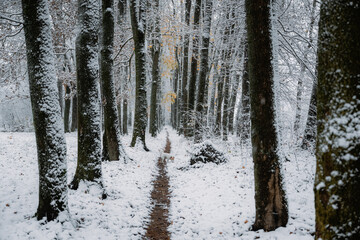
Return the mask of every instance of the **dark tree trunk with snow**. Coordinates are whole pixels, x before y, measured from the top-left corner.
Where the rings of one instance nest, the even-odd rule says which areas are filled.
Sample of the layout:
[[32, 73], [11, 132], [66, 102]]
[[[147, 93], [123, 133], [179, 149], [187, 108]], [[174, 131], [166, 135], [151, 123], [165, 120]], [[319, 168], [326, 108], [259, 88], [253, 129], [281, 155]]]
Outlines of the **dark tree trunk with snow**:
[[223, 135], [223, 141], [227, 141], [228, 139], [228, 132], [229, 112], [229, 99], [230, 79], [230, 70], [229, 61], [228, 63], [230, 56], [228, 55], [230, 51], [226, 54], [227, 58], [225, 61], [226, 61], [224, 68], [225, 68], [224, 73], [225, 74], [224, 79], [223, 102], [224, 100], [223, 111], [222, 127]]
[[[180, 125], [181, 125], [179, 129], [181, 133], [185, 133], [185, 131], [187, 128], [187, 118], [185, 113], [187, 113], [188, 109], [187, 102], [188, 104], [188, 93], [187, 89], [188, 79], [188, 65], [189, 43], [189, 33], [185, 32], [184, 36], [183, 55], [182, 81], [181, 82], [182, 84], [180, 94], [181, 92], [180, 101]], [[190, 25], [191, 0], [185, 0], [185, 23], [188, 28]]]
[[303, 139], [301, 147], [304, 149], [310, 149], [314, 150], [317, 132], [317, 84], [317, 80], [315, 80], [313, 84], [313, 85], [308, 113], [308, 115], [306, 125], [305, 127]]
[[101, 152], [101, 126], [100, 103], [99, 80], [98, 57], [98, 44], [99, 4], [98, 0], [78, 0], [79, 28], [80, 31], [77, 37], [76, 44], [77, 89], [78, 103], [78, 158], [76, 171], [70, 187], [76, 190], [81, 180], [88, 181], [93, 181], [99, 183], [102, 187]]
[[67, 190], [67, 184], [66, 147], [60, 106], [58, 99], [58, 92], [55, 67], [54, 62], [54, 52], [52, 42], [48, 4], [48, 0], [23, 0], [22, 4], [25, 36], [27, 52], [28, 72], [31, 100], [37, 147], [39, 175], [39, 203], [37, 211], [37, 217], [39, 220], [45, 217], [49, 221], [56, 219], [61, 211], [68, 211]]
[[71, 132], [74, 132], [77, 128], [77, 93], [73, 93], [72, 102], [72, 117], [71, 128]]
[[[194, 115], [195, 105], [196, 83], [198, 70], [199, 46], [199, 29], [200, 31], [199, 24], [201, 12], [201, 0], [196, 0], [194, 3], [194, 19], [193, 26], [194, 30], [192, 55], [191, 56], [191, 69], [189, 83], [188, 101], [187, 112], [187, 116], [188, 116], [187, 120], [187, 124], [191, 124], [188, 128], [186, 132], [187, 132], [186, 136], [193, 136], [194, 130], [194, 125], [192, 124], [195, 119], [193, 119]], [[203, 91], [203, 88], [198, 90]]]
[[102, 0], [102, 34], [100, 70], [100, 75], [102, 87], [102, 100], [104, 111], [104, 122], [105, 134], [103, 148], [107, 148], [107, 151], [110, 161], [122, 159], [127, 163], [128, 158], [123, 148], [120, 138], [119, 122], [118, 113], [116, 106], [116, 98], [114, 81], [113, 76], [113, 55], [114, 33], [114, 0]]
[[242, 82], [242, 86], [241, 103], [240, 116], [238, 126], [238, 134], [240, 137], [240, 141], [242, 145], [246, 144], [247, 142], [250, 138], [250, 84], [249, 79], [248, 52], [248, 44], [246, 43], [244, 51], [244, 57]]
[[343, 0], [324, 0], [321, 7], [319, 29], [318, 64], [318, 103], [317, 108], [318, 126], [317, 130], [318, 134], [316, 152], [317, 165], [315, 181], [316, 239], [360, 239], [360, 206], [357, 199], [360, 194], [360, 137], [359, 133], [360, 119], [360, 11], [360, 5], [359, 1]]
[[152, 56], [152, 80], [151, 95], [149, 129], [150, 134], [155, 138], [159, 130], [159, 120], [160, 120], [157, 116], [158, 107], [157, 98], [158, 89], [160, 82], [160, 65], [159, 67], [160, 59], [160, 17], [159, 4], [159, 0], [154, 0], [154, 10], [156, 19], [155, 22], [155, 26], [153, 26], [153, 32], [154, 32], [153, 36], [151, 52]]
[[139, 6], [136, 6], [136, 0], [130, 0], [130, 13], [133, 36], [135, 48], [135, 69], [136, 73], [135, 108], [135, 112], [133, 128], [133, 134], [131, 144], [132, 147], [134, 147], [138, 139], [142, 142], [145, 150], [148, 151], [145, 141], [145, 136], [147, 121], [147, 109], [146, 88], [145, 84], [146, 84], [145, 50], [145, 19], [143, 19], [144, 9], [142, 9], [146, 6], [141, 6], [144, 4], [141, 0]]
[[274, 93], [274, 85], [272, 59], [271, 20], [271, 0], [246, 0], [246, 14], [248, 38], [250, 90], [251, 112], [251, 137], [253, 149], [254, 172], [255, 184], [255, 196], [256, 216], [253, 230], [263, 229], [266, 231], [270, 231], [282, 226], [286, 226], [288, 219], [288, 214], [287, 203], [283, 186], [278, 153], [278, 143], [275, 122]]
[[128, 134], [128, 126], [127, 128], [128, 124], [128, 102], [127, 98], [124, 98], [123, 101], [123, 108], [122, 106], [123, 112], [123, 117], [122, 124], [123, 130], [122, 128], [123, 134]]
[[58, 98], [60, 109], [61, 115], [63, 111], [63, 83], [61, 79], [59, 79], [58, 78], [57, 83]]
[[70, 92], [71, 94], [70, 86], [67, 84], [65, 84], [65, 100], [64, 117], [64, 131], [67, 132], [65, 133], [70, 132], [70, 113], [71, 101]]
[[212, 0], [206, 0], [206, 2], [204, 5], [204, 12], [203, 23], [204, 27], [202, 35], [202, 46], [200, 52], [200, 62], [199, 81], [197, 95], [196, 113], [199, 116], [195, 120], [195, 142], [200, 142], [202, 138], [202, 133], [201, 129], [206, 123], [204, 120], [205, 113], [204, 111], [204, 107], [207, 103], [207, 94], [205, 98], [205, 92], [204, 90], [206, 86], [206, 81], [209, 69], [208, 63], [210, 42], [211, 19], [212, 17]]
[[[217, 87], [217, 94], [216, 103], [215, 122], [215, 134], [218, 136], [220, 136], [222, 127], [221, 125], [222, 121], [221, 122], [222, 112], [223, 94], [224, 80], [219, 78], [218, 80]], [[220, 75], [222, 75], [224, 71], [223, 72], [223, 68], [221, 68]]]

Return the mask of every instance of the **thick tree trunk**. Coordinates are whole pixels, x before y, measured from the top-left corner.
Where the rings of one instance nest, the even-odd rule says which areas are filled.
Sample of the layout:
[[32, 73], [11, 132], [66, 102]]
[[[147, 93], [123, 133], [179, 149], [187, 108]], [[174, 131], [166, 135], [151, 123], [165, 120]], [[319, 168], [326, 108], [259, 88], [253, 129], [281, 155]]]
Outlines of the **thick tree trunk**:
[[[188, 99], [188, 93], [187, 89], [188, 79], [188, 65], [189, 43], [189, 33], [185, 31], [184, 38], [184, 44], [183, 48], [184, 50], [183, 55], [183, 59], [182, 80], [181, 92], [180, 101], [180, 122], [181, 126], [180, 127], [180, 132], [184, 134], [187, 128], [187, 119], [186, 114], [188, 110], [188, 105], [187, 107]], [[190, 22], [191, 0], [186, 0], [185, 3], [185, 23], [188, 28], [190, 24]]]
[[319, 29], [318, 62], [318, 99], [317, 112], [318, 122], [317, 127], [318, 135], [316, 147], [316, 153], [317, 165], [314, 188], [315, 194], [316, 226], [316, 239], [360, 239], [360, 206], [357, 199], [360, 194], [360, 137], [359, 133], [360, 119], [360, 16], [360, 3], [349, 0], [324, 0], [321, 7]]
[[135, 48], [135, 58], [136, 76], [135, 111], [133, 133], [131, 144], [133, 148], [139, 138], [143, 145], [143, 146], [146, 151], [150, 151], [146, 146], [145, 139], [145, 135], [147, 123], [147, 110], [146, 87], [146, 79], [145, 56], [145, 25], [143, 17], [144, 11], [141, 3], [140, 6], [136, 6], [136, 0], [130, 0], [130, 12], [132, 29]]
[[204, 111], [204, 107], [207, 103], [207, 93], [205, 96], [205, 91], [202, 90], [206, 88], [206, 81], [208, 73], [209, 68], [208, 64], [210, 41], [211, 20], [212, 16], [212, 0], [206, 0], [206, 3], [204, 5], [204, 16], [203, 23], [204, 27], [202, 35], [202, 47], [200, 53], [200, 61], [199, 82], [199, 86], [198, 84], [196, 111], [195, 111], [198, 116], [195, 120], [195, 139], [194, 137], [195, 142], [201, 142], [203, 133], [201, 130], [206, 124]]
[[253, 230], [262, 229], [266, 231], [270, 231], [282, 226], [286, 226], [288, 219], [288, 214], [287, 203], [283, 186], [278, 153], [278, 142], [275, 124], [274, 89], [274, 85], [272, 59], [271, 20], [271, 0], [246, 0], [246, 13], [249, 53], [250, 100], [251, 102], [251, 137], [253, 149], [254, 172], [255, 184], [255, 196], [256, 216]]
[[[187, 121], [189, 125], [187, 131], [187, 136], [193, 136], [194, 132], [194, 121], [196, 120], [194, 115], [195, 105], [196, 84], [198, 69], [199, 47], [199, 24], [201, 12], [201, 0], [195, 0], [194, 5], [194, 15], [193, 30], [194, 28], [193, 35], [193, 45], [191, 59], [191, 69], [189, 82], [188, 103], [188, 110], [187, 108], [188, 113], [186, 115], [188, 116]], [[203, 89], [200, 90], [203, 91]]]
[[39, 220], [45, 217], [49, 221], [56, 219], [61, 212], [68, 211], [67, 188], [67, 181], [66, 148], [60, 105], [58, 99], [58, 92], [55, 67], [54, 62], [54, 51], [52, 43], [50, 18], [49, 17], [48, 0], [23, 0], [22, 4], [25, 36], [27, 52], [28, 72], [31, 100], [37, 147], [38, 164], [39, 172], [39, 204], [37, 210], [37, 217]]
[[123, 148], [120, 137], [118, 112], [116, 106], [116, 98], [114, 81], [113, 76], [113, 55], [114, 33], [114, 0], [102, 0], [102, 34], [100, 70], [100, 75], [102, 86], [102, 100], [104, 112], [104, 121], [105, 135], [104, 139], [105, 141], [103, 147], [107, 149], [108, 156], [110, 161], [122, 159], [124, 162], [128, 162], [128, 157]]
[[97, 182], [102, 187], [101, 151], [101, 126], [100, 103], [99, 78], [98, 59], [98, 42], [99, 4], [98, 0], [78, 0], [78, 8], [80, 31], [77, 37], [76, 43], [77, 81], [78, 111], [78, 159], [77, 166], [74, 178], [70, 186], [73, 189], [77, 189], [81, 180]]
[[157, 118], [158, 104], [157, 98], [158, 88], [161, 80], [160, 77], [160, 65], [159, 67], [160, 59], [160, 19], [159, 4], [159, 0], [154, 1], [154, 5], [156, 17], [154, 29], [154, 37], [152, 46], [151, 50], [152, 56], [152, 83], [151, 94], [150, 113], [149, 132], [152, 137], [156, 137], [159, 130], [159, 118]]

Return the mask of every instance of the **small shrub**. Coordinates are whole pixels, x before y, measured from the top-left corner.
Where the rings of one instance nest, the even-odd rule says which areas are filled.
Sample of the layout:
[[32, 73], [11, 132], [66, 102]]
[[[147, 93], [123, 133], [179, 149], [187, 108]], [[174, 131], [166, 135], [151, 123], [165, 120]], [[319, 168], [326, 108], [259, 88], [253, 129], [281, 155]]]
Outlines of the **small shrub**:
[[190, 161], [190, 165], [193, 165], [197, 163], [206, 163], [211, 162], [217, 164], [223, 163], [227, 161], [226, 157], [225, 157], [224, 153], [223, 153], [215, 148], [213, 144], [209, 141], [205, 141], [205, 142], [198, 144], [195, 145], [194, 151], [191, 157]]

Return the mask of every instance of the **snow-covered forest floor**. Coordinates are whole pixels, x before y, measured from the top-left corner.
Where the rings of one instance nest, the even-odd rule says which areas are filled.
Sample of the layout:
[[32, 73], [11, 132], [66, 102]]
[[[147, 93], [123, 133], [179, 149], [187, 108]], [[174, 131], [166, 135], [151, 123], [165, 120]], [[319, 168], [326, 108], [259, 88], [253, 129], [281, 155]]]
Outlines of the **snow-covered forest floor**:
[[[152, 182], [157, 174], [156, 161], [165, 145], [166, 137], [166, 129], [155, 138], [147, 137], [147, 144], [151, 151], [146, 153], [141, 147], [129, 148], [130, 139], [129, 135], [123, 137], [123, 143], [128, 154], [134, 161], [127, 164], [120, 162], [104, 162], [103, 167], [104, 183], [109, 198], [101, 200], [101, 191], [94, 185], [82, 184], [77, 191], [69, 190], [70, 221], [63, 215], [56, 221], [45, 223], [34, 218], [38, 202], [38, 175], [35, 137], [34, 133], [0, 133], [0, 172], [1, 176], [0, 189], [0, 239], [143, 239], [152, 207], [150, 197]], [[236, 143], [237, 137], [231, 137], [227, 143], [212, 139], [215, 146], [226, 154], [229, 160], [227, 163], [218, 165], [209, 163], [196, 168], [189, 167], [190, 154], [193, 144], [177, 134], [168, 126], [169, 137], [171, 144], [171, 155], [176, 158], [168, 163], [168, 173], [170, 180], [171, 201], [169, 215], [171, 239], [313, 239], [314, 225], [314, 208], [313, 181], [315, 170], [315, 157], [308, 152], [299, 150], [285, 153], [290, 161], [284, 163], [285, 184], [289, 205], [289, 221], [286, 228], [280, 228], [275, 231], [266, 233], [262, 231], [254, 232], [249, 229], [255, 218], [253, 165], [249, 149], [243, 149]], [[70, 182], [75, 171], [77, 147], [76, 133], [66, 134], [68, 161], [68, 182]]]

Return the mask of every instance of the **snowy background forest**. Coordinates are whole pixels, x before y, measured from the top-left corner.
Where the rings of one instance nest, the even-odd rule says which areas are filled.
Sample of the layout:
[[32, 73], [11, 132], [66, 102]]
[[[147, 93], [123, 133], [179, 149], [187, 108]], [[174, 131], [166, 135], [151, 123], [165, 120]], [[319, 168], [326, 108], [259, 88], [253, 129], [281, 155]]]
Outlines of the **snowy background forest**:
[[[315, 239], [355, 239], [359, 234], [359, 217], [352, 217], [355, 227], [348, 230], [352, 223], [346, 217], [338, 220], [346, 225], [337, 228], [317, 222], [322, 213], [315, 199], [336, 178], [342, 176], [335, 167], [329, 174], [315, 171], [323, 150], [316, 149], [317, 130], [316, 111], [318, 83], [318, 47], [320, 7], [331, 9], [331, 1], [303, 0], [180, 0], [1, 0], [0, 6], [0, 239]], [[360, 128], [359, 102], [349, 102], [354, 107], [348, 122], [349, 128], [343, 144], [333, 145], [348, 150], [347, 161], [357, 160], [350, 175], [358, 171]], [[350, 4], [349, 22], [358, 20], [359, 3]], [[344, 202], [335, 194], [330, 196], [329, 205], [336, 210]], [[331, 229], [333, 235], [325, 235], [324, 229]], [[353, 100], [360, 99], [355, 90]], [[325, 108], [320, 104], [322, 117]], [[322, 79], [318, 86], [324, 86]]]

